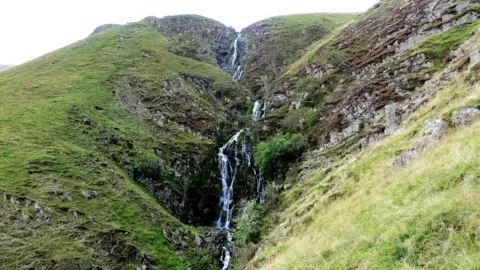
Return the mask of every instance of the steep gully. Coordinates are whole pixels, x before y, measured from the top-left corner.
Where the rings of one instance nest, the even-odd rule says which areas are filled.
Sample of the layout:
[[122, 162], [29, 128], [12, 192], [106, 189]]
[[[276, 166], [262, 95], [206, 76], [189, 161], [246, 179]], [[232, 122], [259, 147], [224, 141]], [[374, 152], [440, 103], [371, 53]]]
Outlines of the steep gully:
[[[264, 183], [261, 174], [257, 172], [252, 163], [252, 148], [249, 142], [249, 133], [248, 129], [242, 129], [235, 134], [228, 142], [219, 149], [218, 158], [220, 177], [222, 188], [222, 194], [220, 200], [220, 204], [221, 210], [216, 225], [217, 229], [226, 231], [227, 235], [227, 243], [223, 248], [222, 255], [220, 259], [223, 265], [221, 270], [226, 270], [229, 266], [231, 258], [231, 254], [228, 248], [228, 243], [232, 242], [232, 236], [230, 230], [230, 226], [232, 219], [235, 205], [232, 205], [233, 201], [234, 184], [237, 174], [238, 168], [242, 163], [252, 169], [257, 180], [257, 191], [261, 205], [265, 203], [265, 196]], [[238, 34], [234, 42], [234, 51], [230, 65], [230, 70], [234, 72], [232, 76], [234, 80], [239, 80], [242, 75], [242, 67], [240, 62], [239, 49], [239, 41], [242, 34]], [[263, 109], [260, 101], [256, 101], [252, 113], [252, 120], [257, 122], [262, 116], [262, 111], [266, 111], [264, 106]]]

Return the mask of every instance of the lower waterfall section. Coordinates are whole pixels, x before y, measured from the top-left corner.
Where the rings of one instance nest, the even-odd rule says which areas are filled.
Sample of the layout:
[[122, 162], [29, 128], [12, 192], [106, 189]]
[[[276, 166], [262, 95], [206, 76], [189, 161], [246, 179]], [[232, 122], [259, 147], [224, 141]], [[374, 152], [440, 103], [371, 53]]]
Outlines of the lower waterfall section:
[[221, 184], [220, 212], [216, 225], [217, 229], [226, 231], [227, 237], [226, 245], [222, 247], [223, 251], [220, 259], [223, 265], [222, 270], [228, 269], [231, 259], [231, 253], [228, 247], [228, 243], [232, 242], [233, 237], [230, 231], [230, 226], [232, 221], [235, 205], [233, 204], [234, 186], [240, 166], [247, 167], [257, 181], [257, 195], [261, 204], [265, 203], [264, 192], [264, 187], [263, 180], [260, 174], [258, 174], [252, 163], [253, 159], [252, 154], [252, 148], [249, 139], [249, 134], [248, 130], [240, 130], [225, 144], [219, 149], [218, 158], [219, 173]]

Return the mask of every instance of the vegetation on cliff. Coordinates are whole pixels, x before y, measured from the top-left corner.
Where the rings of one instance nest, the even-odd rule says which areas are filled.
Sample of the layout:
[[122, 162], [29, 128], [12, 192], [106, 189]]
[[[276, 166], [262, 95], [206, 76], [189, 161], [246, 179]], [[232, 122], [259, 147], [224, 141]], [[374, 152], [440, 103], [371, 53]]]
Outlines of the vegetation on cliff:
[[[274, 17], [251, 25], [242, 31], [237, 44], [237, 61], [244, 75], [238, 82], [229, 75], [236, 31], [210, 19], [195, 15], [181, 15], [162, 18], [149, 17], [135, 24], [101, 26], [88, 38], [23, 65], [0, 73], [0, 266], [5, 268], [60, 269], [220, 269], [222, 248], [231, 250], [231, 269], [448, 268], [480, 268], [478, 189], [480, 139], [480, 52], [480, 7], [477, 1], [384, 0], [364, 14], [309, 14]], [[236, 162], [231, 231], [212, 229], [219, 212], [218, 149], [238, 130], [235, 147], [224, 151]], [[259, 119], [249, 115], [255, 105]]]
[[242, 30], [242, 35], [246, 40], [246, 55], [243, 61], [245, 67], [245, 71], [241, 82], [250, 89], [255, 91], [264, 86], [264, 83], [273, 81], [283, 73], [284, 69], [301, 57], [306, 49], [312, 44], [320, 40], [340, 27], [355, 18], [359, 14], [329, 14], [318, 13], [314, 14], [304, 14], [285, 16], [279, 16], [260, 21]]
[[[255, 125], [254, 132], [266, 142], [285, 132], [299, 132], [309, 137], [310, 150], [288, 168], [286, 174], [270, 189], [281, 193], [274, 196], [277, 203], [265, 205], [263, 234], [246, 269], [320, 269], [359, 268], [387, 269], [400, 268], [441, 268], [456, 269], [477, 268], [479, 254], [477, 229], [479, 208], [474, 199], [478, 192], [478, 159], [475, 154], [480, 144], [475, 135], [478, 131], [479, 69], [479, 5], [474, 1], [384, 1], [349, 25], [312, 45], [302, 58], [288, 67], [278, 80], [263, 88], [267, 94], [268, 108], [266, 116]], [[432, 123], [440, 123], [440, 135], [430, 135]]]
[[[181, 57], [169, 52], [170, 41], [149, 24], [138, 23], [109, 29], [15, 69], [0, 74], [0, 191], [5, 199], [0, 205], [2, 213], [2, 248], [0, 263], [5, 268], [15, 268], [29, 266], [36, 269], [102, 267], [120, 268], [145, 264], [152, 269], [183, 269], [188, 265], [200, 268], [218, 265], [216, 257], [205, 257], [207, 250], [195, 247], [194, 238], [197, 231], [180, 223], [170, 212], [185, 220], [192, 215], [207, 217], [215, 216], [216, 201], [211, 203], [208, 192], [217, 199], [216, 161], [210, 153], [216, 150], [216, 139], [222, 136], [222, 130], [228, 130], [235, 118], [235, 111], [243, 113], [243, 103], [247, 94], [227, 74], [208, 64]], [[206, 185], [203, 196], [207, 203], [202, 206], [202, 200], [189, 194], [192, 189], [203, 190], [195, 181], [201, 181]], [[199, 165], [212, 162], [206, 169]], [[177, 250], [183, 250], [184, 256], [176, 254]], [[163, 205], [157, 204], [154, 195]]]

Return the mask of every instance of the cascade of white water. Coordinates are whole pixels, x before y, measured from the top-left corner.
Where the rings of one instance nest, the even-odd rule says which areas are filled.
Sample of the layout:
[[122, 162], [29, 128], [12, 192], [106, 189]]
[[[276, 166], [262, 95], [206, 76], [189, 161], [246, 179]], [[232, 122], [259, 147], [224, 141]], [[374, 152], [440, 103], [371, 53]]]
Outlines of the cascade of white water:
[[[222, 229], [227, 231], [227, 243], [232, 241], [232, 236], [230, 233], [230, 225], [232, 218], [234, 207], [230, 207], [233, 201], [233, 192], [234, 184], [238, 168], [242, 161], [245, 160], [247, 165], [251, 167], [251, 152], [248, 150], [247, 141], [248, 132], [245, 130], [241, 130], [234, 135], [226, 144], [221, 147], [218, 154], [220, 175], [222, 186], [222, 196], [220, 200], [221, 210], [219, 218], [217, 221], [217, 228]], [[228, 268], [230, 261], [231, 255], [226, 245], [223, 248], [223, 253], [221, 259], [223, 265], [222, 270], [224, 270]], [[238, 145], [239, 138], [243, 133], [244, 137], [241, 143], [241, 152], [239, 152]]]
[[[265, 203], [263, 178], [257, 174], [256, 170], [252, 166], [252, 150], [248, 143], [249, 132], [246, 130], [240, 130], [225, 144], [220, 148], [218, 153], [220, 177], [222, 188], [222, 195], [220, 199], [220, 204], [221, 208], [219, 218], [216, 224], [217, 228], [227, 231], [227, 245], [223, 247], [222, 255], [220, 259], [223, 265], [222, 270], [226, 270], [230, 264], [231, 254], [228, 248], [228, 243], [232, 241], [232, 236], [230, 232], [230, 224], [233, 218], [234, 206], [232, 206], [233, 198], [234, 185], [238, 169], [242, 163], [253, 169], [254, 174], [257, 179], [257, 191], [259, 195], [261, 204]], [[243, 134], [242, 142], [239, 142], [239, 140]]]
[[239, 65], [236, 71], [232, 77], [234, 78], [232, 79], [239, 80], [240, 80], [243, 73], [243, 69], [242, 71], [241, 67], [242, 69], [241, 65]]
[[264, 180], [261, 174], [257, 174], [256, 170], [254, 169], [253, 169], [255, 177], [257, 178], [257, 194], [259, 195], [260, 203], [261, 204], [265, 204], [265, 189]]
[[254, 104], [252, 115], [253, 122], [259, 120], [262, 116], [262, 105], [260, 101], [256, 101]]
[[223, 263], [222, 270], [226, 270], [228, 267], [230, 263], [231, 256], [229, 250], [225, 247], [223, 247], [223, 253], [221, 259], [222, 265]]
[[[243, 132], [244, 134], [244, 130], [241, 130], [234, 135], [225, 145], [221, 147], [218, 154], [219, 162], [219, 167], [222, 185], [222, 196], [220, 200], [221, 209], [220, 216], [217, 222], [217, 228], [225, 229], [228, 230], [232, 213], [230, 206], [233, 201], [233, 187], [237, 171], [240, 161], [238, 154], [238, 150], [237, 143], [238, 139]], [[227, 151], [233, 151], [234, 158], [231, 163]]]
[[241, 34], [239, 33], [236, 38], [234, 42], [234, 54], [233, 54], [231, 62], [231, 66], [234, 66], [237, 60], [238, 56], [238, 47], [239, 39], [241, 38]]
[[241, 37], [241, 33], [238, 33], [238, 34], [234, 42], [234, 52], [232, 57], [231, 60], [230, 66], [232, 71], [235, 70], [234, 74], [232, 75], [233, 79], [238, 80], [240, 80], [243, 73], [243, 71], [240, 63], [237, 67], [236, 65], [239, 55], [239, 41]]

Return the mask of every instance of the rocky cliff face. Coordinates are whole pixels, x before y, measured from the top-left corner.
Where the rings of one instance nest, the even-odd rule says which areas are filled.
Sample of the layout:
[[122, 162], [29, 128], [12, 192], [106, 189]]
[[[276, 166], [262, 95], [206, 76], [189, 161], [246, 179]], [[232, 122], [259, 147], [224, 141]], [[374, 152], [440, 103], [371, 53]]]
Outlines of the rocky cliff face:
[[405, 118], [436, 90], [431, 86], [427, 87], [427, 91], [420, 93], [419, 89], [438, 71], [443, 69], [456, 55], [453, 51], [477, 26], [479, 15], [478, 4], [474, 1], [410, 1], [404, 4], [384, 4], [371, 11], [356, 23], [349, 26], [329, 42], [316, 51], [315, 56], [306, 61], [298, 70], [285, 76], [277, 82], [271, 104], [275, 112], [265, 119], [267, 127], [272, 130], [289, 128], [281, 124], [287, 112], [305, 108], [309, 109], [298, 115], [296, 121], [302, 121], [309, 118], [311, 123], [303, 122], [301, 129], [308, 125], [312, 127], [310, 138], [311, 142], [324, 148], [334, 147], [347, 138], [363, 132], [367, 140], [374, 140], [383, 134], [391, 132], [401, 120]]
[[[271, 135], [279, 133], [301, 133], [310, 139], [310, 151], [290, 167], [290, 174], [278, 179], [275, 187], [283, 191], [278, 203], [270, 208], [271, 213], [267, 220], [270, 233], [260, 243], [247, 269], [303, 269], [334, 268], [443, 267], [462, 260], [462, 253], [455, 251], [469, 249], [447, 237], [447, 227], [432, 225], [441, 223], [456, 224], [473, 222], [477, 208], [469, 208], [467, 200], [460, 199], [457, 204], [468, 216], [452, 216], [457, 210], [447, 206], [452, 200], [446, 194], [459, 194], [467, 185], [469, 191], [476, 190], [461, 178], [452, 177], [458, 172], [453, 167], [459, 165], [466, 176], [478, 174], [462, 166], [478, 162], [462, 158], [480, 143], [470, 135], [478, 132], [478, 66], [480, 6], [477, 1], [383, 1], [333, 37], [322, 40], [270, 85], [271, 92], [266, 115], [253, 128], [259, 137], [271, 142]], [[465, 228], [453, 231], [454, 237], [465, 237], [473, 241], [473, 231]], [[429, 205], [425, 215], [414, 209], [435, 198], [443, 198]], [[457, 150], [456, 144], [467, 145], [456, 158], [451, 154]], [[451, 248], [440, 250], [447, 242]], [[398, 228], [400, 233], [388, 233]], [[477, 250], [466, 256], [476, 256]], [[432, 234], [443, 235], [437, 239]]]
[[305, 49], [310, 45], [324, 37], [336, 29], [354, 18], [357, 14], [307, 14], [303, 15], [296, 15], [276, 17], [264, 20], [251, 25], [241, 31], [243, 41], [246, 53], [242, 54], [244, 70], [241, 83], [253, 91], [257, 91], [277, 78], [282, 74], [286, 67], [293, 63], [297, 59], [301, 57]]
[[223, 69], [228, 67], [231, 47], [236, 34], [235, 30], [211, 19], [196, 15], [180, 15], [176, 16], [169, 16], [161, 18], [150, 17], [142, 20], [152, 25], [165, 36], [169, 38], [173, 41], [171, 51], [179, 55], [216, 65]]
[[[135, 268], [144, 269], [219, 269], [223, 246], [232, 253], [232, 267], [283, 269], [332, 267], [337, 268], [385, 268], [405, 264], [412, 268], [450, 265], [441, 261], [446, 253], [458, 267], [475, 261], [461, 259], [476, 253], [478, 207], [475, 203], [478, 173], [478, 122], [480, 111], [478, 87], [480, 7], [478, 1], [430, 0], [409, 1], [391, 0], [381, 2], [365, 14], [311, 14], [277, 17], [261, 21], [243, 30], [237, 44], [237, 59], [231, 64], [236, 31], [210, 19], [194, 15], [152, 17], [125, 26], [107, 25], [97, 28], [89, 38], [0, 75], [0, 197], [0, 241], [0, 265], [10, 268], [63, 269]], [[218, 150], [232, 135], [249, 127], [248, 146], [239, 144], [225, 152], [239, 163], [231, 203], [234, 215], [230, 233], [212, 227], [219, 214], [220, 184], [218, 166]], [[242, 73], [239, 82], [231, 78], [237, 66]], [[441, 147], [428, 163], [424, 158]], [[261, 190], [268, 203], [257, 199]], [[355, 18], [346, 28], [337, 28]], [[239, 151], [250, 153], [240, 158]], [[249, 115], [254, 106], [256, 116]]]

